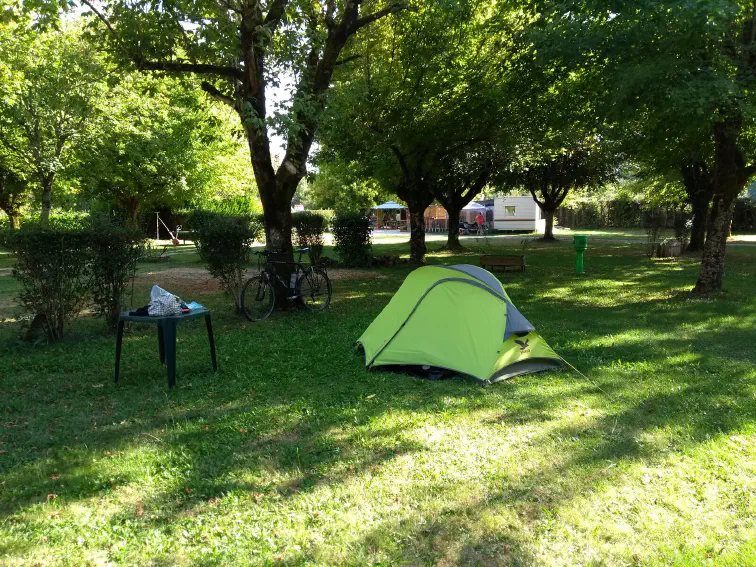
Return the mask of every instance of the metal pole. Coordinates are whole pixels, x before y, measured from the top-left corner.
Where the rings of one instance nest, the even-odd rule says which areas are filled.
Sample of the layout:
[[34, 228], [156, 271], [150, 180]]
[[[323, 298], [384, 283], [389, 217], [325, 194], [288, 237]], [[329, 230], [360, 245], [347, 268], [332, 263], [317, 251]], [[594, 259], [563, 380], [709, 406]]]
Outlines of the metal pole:
[[585, 273], [584, 268], [584, 264], [583, 251], [579, 251], [577, 252], [576, 263], [576, 274], [583, 274]]

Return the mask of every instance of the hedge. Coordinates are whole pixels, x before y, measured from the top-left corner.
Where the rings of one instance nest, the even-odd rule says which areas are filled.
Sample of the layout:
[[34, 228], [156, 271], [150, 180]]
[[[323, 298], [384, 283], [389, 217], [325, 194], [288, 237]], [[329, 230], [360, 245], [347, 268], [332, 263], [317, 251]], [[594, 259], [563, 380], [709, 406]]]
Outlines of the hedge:
[[[556, 214], [556, 221], [561, 226], [573, 229], [635, 228], [644, 228], [644, 204], [627, 199], [616, 199], [600, 202], [583, 202], [576, 205], [559, 207]], [[756, 202], [749, 199], [737, 199], [732, 226], [733, 231], [740, 232], [752, 231], [756, 230]], [[674, 229], [677, 221], [679, 225], [680, 209], [660, 209], [663, 219], [664, 228]]]
[[196, 232], [195, 245], [210, 274], [220, 281], [222, 288], [233, 297], [236, 311], [241, 314], [240, 297], [241, 289], [244, 282], [244, 272], [250, 260], [250, 247], [261, 231], [260, 223], [248, 216], [230, 216], [201, 210], [193, 216], [193, 227]]
[[134, 276], [135, 265], [143, 250], [143, 238], [137, 229], [124, 227], [105, 217], [98, 216], [90, 218], [75, 216], [55, 219], [46, 226], [34, 221], [23, 223], [18, 230], [8, 230], [3, 233], [2, 242], [14, 255], [16, 263], [12, 274], [21, 284], [18, 300], [25, 312], [34, 318], [33, 326], [44, 330], [49, 341], [60, 340], [64, 335], [67, 324], [76, 317], [84, 306], [91, 300], [96, 313], [104, 317], [110, 330], [115, 328], [121, 308], [124, 294]]
[[371, 234], [372, 230], [368, 217], [360, 213], [338, 213], [335, 217], [333, 231], [335, 243], [335, 251], [340, 257], [343, 264], [350, 267], [358, 267], [369, 266], [371, 262]]
[[316, 261], [320, 258], [324, 245], [323, 234], [326, 220], [323, 216], [311, 211], [293, 213], [292, 218], [292, 222], [296, 238], [296, 242], [299, 247], [309, 247], [312, 258]]

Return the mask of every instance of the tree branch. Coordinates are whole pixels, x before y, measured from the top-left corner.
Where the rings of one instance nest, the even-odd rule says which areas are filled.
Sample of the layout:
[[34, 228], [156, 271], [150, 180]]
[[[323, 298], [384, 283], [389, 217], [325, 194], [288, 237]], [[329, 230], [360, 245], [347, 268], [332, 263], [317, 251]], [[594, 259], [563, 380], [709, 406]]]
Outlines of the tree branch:
[[327, 29], [330, 30], [336, 27], [336, 23], [334, 18], [336, 7], [336, 0], [327, 0], [326, 4], [325, 13], [324, 17]]
[[534, 200], [538, 205], [541, 209], [544, 209], [546, 205], [544, 201], [538, 199], [537, 194], [533, 188], [529, 186], [528, 189], [532, 196]]
[[403, 177], [407, 180], [409, 180], [411, 176], [409, 172], [409, 169], [403, 156], [399, 149], [396, 145], [392, 145], [391, 149], [395, 156], [396, 156], [403, 174]]
[[104, 15], [88, 0], [81, 0], [83, 4], [87, 6], [103, 23], [109, 31], [114, 38], [116, 42], [124, 51], [129, 56], [124, 43], [121, 38], [113, 27]]
[[139, 70], [147, 70], [173, 72], [184, 72], [202, 74], [210, 74], [231, 77], [239, 80], [243, 79], [243, 73], [241, 69], [236, 67], [208, 64], [200, 64], [176, 62], [151, 61], [143, 59], [140, 55], [133, 58]]
[[235, 100], [231, 97], [224, 94], [220, 91], [213, 85], [206, 81], [201, 82], [201, 87], [204, 91], [217, 100], [235, 108]]
[[172, 72], [185, 72], [201, 74], [211, 74], [235, 78], [241, 80], [243, 76], [242, 70], [236, 67], [206, 64], [171, 62], [151, 61], [147, 60], [141, 53], [135, 53], [130, 51], [113, 26], [101, 12], [94, 7], [90, 0], [81, 0], [83, 4], [89, 7], [104, 24], [125, 55], [132, 60], [140, 71], [149, 70]]
[[282, 18], [286, 8], [288, 0], [274, 0], [264, 20], [264, 25], [268, 26], [277, 27]]
[[356, 20], [352, 27], [351, 32], [354, 32], [363, 27], [388, 15], [402, 11], [408, 8], [408, 5], [402, 2], [395, 2], [384, 8], [373, 13]]
[[345, 64], [352, 61], [359, 59], [363, 57], [362, 55], [357, 54], [355, 55], [349, 56], [345, 58], [337, 60], [334, 64], [334, 66], [344, 65]]

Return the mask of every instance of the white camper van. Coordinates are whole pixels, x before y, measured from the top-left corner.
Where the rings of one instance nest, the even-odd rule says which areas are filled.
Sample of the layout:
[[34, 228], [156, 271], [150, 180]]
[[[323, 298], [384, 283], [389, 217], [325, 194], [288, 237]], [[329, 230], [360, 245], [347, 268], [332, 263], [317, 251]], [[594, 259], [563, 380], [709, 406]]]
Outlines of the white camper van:
[[545, 220], [543, 217], [541, 209], [532, 197], [533, 196], [496, 196], [494, 202], [494, 229], [504, 231], [534, 231], [542, 233], [545, 231]]

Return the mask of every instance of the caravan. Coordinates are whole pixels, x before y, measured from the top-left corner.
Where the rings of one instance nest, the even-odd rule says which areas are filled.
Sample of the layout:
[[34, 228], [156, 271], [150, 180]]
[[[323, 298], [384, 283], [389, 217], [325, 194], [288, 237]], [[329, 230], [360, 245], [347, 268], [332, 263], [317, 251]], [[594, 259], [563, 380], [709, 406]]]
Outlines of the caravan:
[[541, 233], [545, 232], [545, 219], [540, 208], [532, 196], [497, 196], [494, 201], [494, 228], [499, 231], [533, 231]]

